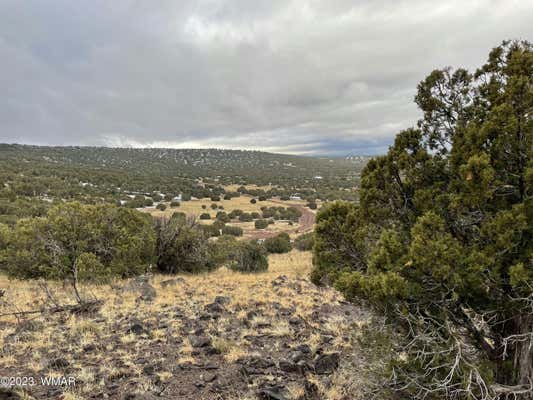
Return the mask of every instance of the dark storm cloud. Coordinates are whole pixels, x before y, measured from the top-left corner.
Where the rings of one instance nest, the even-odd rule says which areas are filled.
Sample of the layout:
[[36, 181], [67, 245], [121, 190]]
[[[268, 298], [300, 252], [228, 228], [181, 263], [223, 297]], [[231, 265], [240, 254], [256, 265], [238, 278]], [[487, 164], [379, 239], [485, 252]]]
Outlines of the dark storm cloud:
[[0, 142], [130, 146], [210, 147], [244, 148], [307, 154], [383, 153], [397, 131], [413, 124], [419, 115], [412, 101], [416, 83], [434, 68], [449, 65], [474, 67], [483, 62], [489, 49], [507, 38], [531, 39], [533, 32], [530, 17], [533, 13], [532, 1], [373, 1], [250, 1], [246, 0], [222, 1], [79, 1], [61, 0], [39, 1], [1, 0], [0, 8]]

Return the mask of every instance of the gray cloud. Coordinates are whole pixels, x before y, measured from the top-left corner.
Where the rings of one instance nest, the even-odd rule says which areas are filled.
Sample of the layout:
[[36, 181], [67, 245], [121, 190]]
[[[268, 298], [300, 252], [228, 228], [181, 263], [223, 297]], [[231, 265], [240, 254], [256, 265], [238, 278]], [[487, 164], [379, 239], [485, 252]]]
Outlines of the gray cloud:
[[50, 1], [1, 0], [0, 8], [0, 142], [18, 142], [35, 144], [244, 148], [306, 154], [382, 153], [398, 130], [412, 125], [419, 115], [412, 101], [417, 83], [434, 68], [450, 65], [473, 68], [483, 62], [489, 49], [507, 38], [531, 39], [533, 7], [532, 1], [492, 0], [430, 2], [426, 1], [280, 0], [220, 0], [139, 2], [134, 0]]

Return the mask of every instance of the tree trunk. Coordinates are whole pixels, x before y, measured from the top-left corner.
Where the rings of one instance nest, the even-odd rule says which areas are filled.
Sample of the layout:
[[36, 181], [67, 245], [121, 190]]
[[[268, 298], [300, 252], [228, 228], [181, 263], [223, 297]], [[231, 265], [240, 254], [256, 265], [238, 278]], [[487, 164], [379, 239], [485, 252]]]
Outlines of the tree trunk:
[[533, 316], [526, 314], [518, 316], [516, 325], [521, 335], [524, 335], [524, 339], [516, 342], [514, 357], [514, 365], [517, 376], [518, 383], [524, 385], [533, 385]]

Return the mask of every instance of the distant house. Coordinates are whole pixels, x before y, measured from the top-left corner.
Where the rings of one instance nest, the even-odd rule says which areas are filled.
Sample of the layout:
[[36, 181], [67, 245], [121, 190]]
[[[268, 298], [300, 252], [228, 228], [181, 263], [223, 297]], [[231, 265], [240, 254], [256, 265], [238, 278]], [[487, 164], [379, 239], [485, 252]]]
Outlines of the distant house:
[[302, 200], [302, 199], [299, 193], [294, 193], [296, 194], [293, 194], [290, 196], [290, 200]]

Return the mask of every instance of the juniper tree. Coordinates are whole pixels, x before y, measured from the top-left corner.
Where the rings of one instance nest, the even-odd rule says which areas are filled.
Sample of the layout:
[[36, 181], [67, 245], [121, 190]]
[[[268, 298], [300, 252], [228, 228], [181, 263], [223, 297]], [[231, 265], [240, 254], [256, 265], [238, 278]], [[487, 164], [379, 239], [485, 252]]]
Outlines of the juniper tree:
[[315, 282], [331, 281], [351, 299], [364, 299], [386, 315], [406, 336], [407, 359], [397, 360], [393, 366], [395, 387], [411, 397], [430, 398], [530, 398], [533, 388], [533, 158], [533, 51], [529, 42], [505, 42], [490, 52], [487, 62], [474, 73], [461, 69], [435, 70], [419, 85], [415, 100], [424, 115], [417, 126], [399, 133], [387, 154], [370, 161], [363, 172], [359, 205], [346, 203], [329, 205], [318, 213], [313, 278]]

